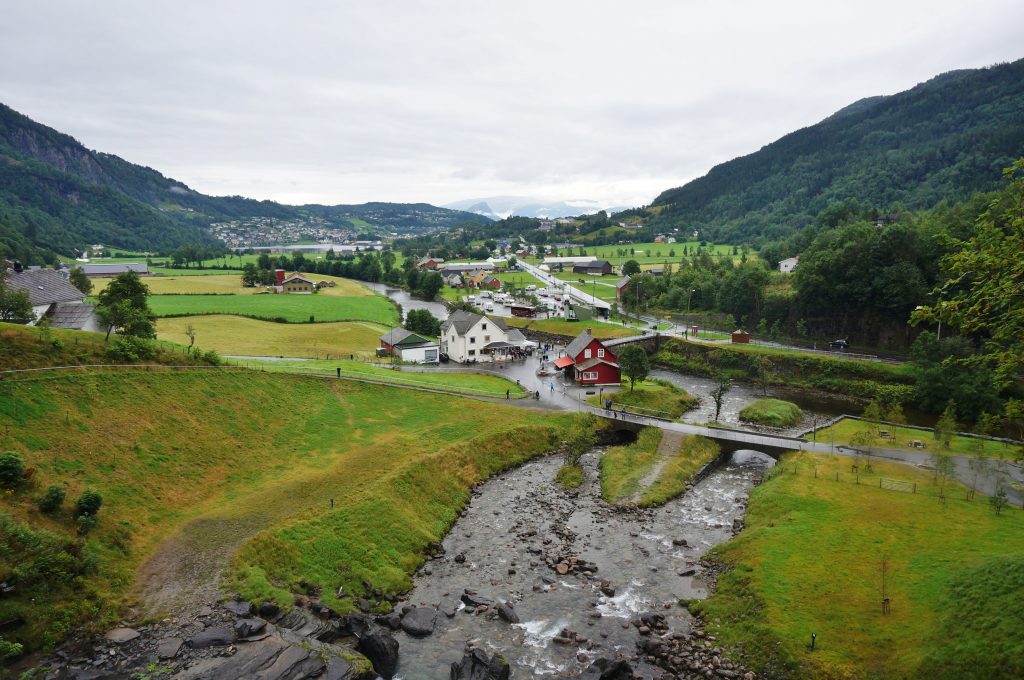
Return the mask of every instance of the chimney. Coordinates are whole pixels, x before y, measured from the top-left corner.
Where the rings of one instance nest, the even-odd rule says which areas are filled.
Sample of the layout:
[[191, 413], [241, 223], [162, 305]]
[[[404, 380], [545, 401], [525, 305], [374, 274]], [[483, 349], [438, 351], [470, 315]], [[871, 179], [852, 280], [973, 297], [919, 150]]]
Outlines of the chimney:
[[281, 269], [275, 269], [276, 285], [281, 286], [285, 279], [285, 270]]

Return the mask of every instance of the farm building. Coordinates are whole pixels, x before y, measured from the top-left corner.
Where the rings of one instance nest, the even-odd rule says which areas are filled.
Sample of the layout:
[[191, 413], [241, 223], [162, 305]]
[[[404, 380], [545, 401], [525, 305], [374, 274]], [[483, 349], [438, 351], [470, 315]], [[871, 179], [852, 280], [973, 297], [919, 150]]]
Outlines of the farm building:
[[34, 269], [9, 274], [7, 278], [7, 286], [15, 290], [27, 291], [35, 318], [27, 325], [35, 325], [45, 319], [51, 327], [99, 332], [106, 332], [107, 328], [99, 319], [95, 312], [95, 305], [84, 303], [85, 295], [65, 278], [62, 273], [52, 269]]
[[417, 263], [418, 268], [429, 269], [435, 269], [444, 264], [445, 260], [441, 258], [425, 257]]
[[316, 286], [316, 282], [297, 274], [295, 274], [284, 279], [279, 286], [279, 292], [290, 294], [312, 294], [315, 290]]
[[745, 344], [749, 343], [751, 338], [750, 334], [745, 331], [741, 329], [737, 329], [731, 333], [731, 342], [739, 344]]
[[602, 342], [592, 336], [591, 329], [588, 328], [574, 339], [566, 348], [566, 355], [554, 361], [556, 367], [564, 370], [566, 376], [583, 385], [616, 385], [621, 383], [621, 375], [616, 355], [606, 348]]
[[612, 270], [612, 265], [606, 260], [598, 259], [585, 263], [575, 264], [573, 267], [573, 273], [600, 276], [611, 274]]
[[94, 277], [114, 277], [120, 274], [131, 271], [141, 276], [146, 276], [150, 274], [147, 263], [120, 263], [116, 264], [85, 264], [79, 265], [87, 276]]
[[790, 273], [797, 267], [799, 259], [799, 256], [789, 258], [779, 261], [779, 271], [783, 273]]
[[385, 350], [401, 361], [416, 363], [437, 363], [439, 358], [439, 343], [423, 337], [403, 328], [396, 328], [380, 337], [381, 348]]
[[625, 275], [617, 281], [615, 285], [616, 293], [616, 299], [621, 299], [627, 286], [631, 279], [630, 275]]

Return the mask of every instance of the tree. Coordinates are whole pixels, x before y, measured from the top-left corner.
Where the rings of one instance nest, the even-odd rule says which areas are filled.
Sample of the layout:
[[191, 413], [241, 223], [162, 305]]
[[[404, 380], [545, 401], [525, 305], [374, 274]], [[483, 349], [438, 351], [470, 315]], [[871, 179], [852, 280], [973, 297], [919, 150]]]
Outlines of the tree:
[[1010, 385], [1024, 368], [1024, 302], [1024, 267], [1020, 258], [1024, 241], [1024, 158], [1003, 171], [1010, 184], [977, 220], [969, 238], [957, 243], [954, 251], [942, 258], [941, 265], [948, 278], [947, 282], [935, 291], [939, 302], [934, 305], [920, 307], [911, 316], [911, 323], [942, 321], [982, 339], [982, 352], [960, 361], [993, 368], [997, 386]]
[[640, 273], [641, 269], [639, 263], [635, 260], [632, 259], [625, 262], [622, 267], [622, 272], [624, 275], [628, 275], [632, 276]]
[[955, 464], [951, 456], [947, 453], [941, 450], [935, 450], [931, 455], [931, 461], [935, 471], [934, 476], [936, 480], [941, 480], [940, 488], [944, 487], [945, 481], [949, 479], [955, 472]]
[[69, 282], [73, 285], [85, 295], [89, 295], [93, 289], [93, 284], [92, 282], [81, 267], [75, 267], [70, 270], [69, 277]]
[[441, 323], [429, 310], [421, 309], [415, 309], [409, 311], [406, 316], [405, 327], [409, 330], [424, 335], [435, 337], [440, 336], [440, 331]]
[[75, 512], [76, 516], [81, 516], [85, 515], [94, 516], [98, 513], [103, 501], [102, 497], [97, 491], [87, 490], [76, 500], [76, 508]]
[[243, 286], [248, 287], [252, 287], [258, 285], [261, 279], [260, 270], [252, 263], [250, 262], [243, 265], [241, 278]]
[[[902, 407], [897, 401], [888, 408], [885, 419], [896, 426], [906, 424], [907, 420]], [[898, 430], [894, 429], [892, 437], [894, 445], [897, 442]]]
[[185, 335], [189, 338], [190, 342], [188, 347], [190, 351], [195, 343], [196, 333], [195, 326], [191, 323], [187, 323], [185, 329]]
[[24, 324], [34, 320], [35, 316], [28, 292], [24, 290], [18, 290], [8, 287], [5, 282], [5, 275], [0, 266], [0, 321]]
[[1001, 514], [1002, 509], [1008, 505], [1008, 501], [1006, 489], [1002, 486], [999, 486], [994, 495], [989, 498], [989, 503], [992, 508], [997, 514]]
[[54, 511], [60, 508], [64, 501], [66, 496], [66, 491], [62, 486], [56, 485], [52, 485], [47, 490], [39, 502], [39, 507], [42, 512], [49, 513]]
[[443, 287], [443, 280], [440, 274], [436, 272], [431, 272], [423, 276], [420, 281], [419, 290], [421, 296], [428, 300], [433, 300]]
[[619, 362], [622, 373], [630, 380], [630, 390], [632, 393], [635, 383], [638, 381], [642, 382], [649, 374], [650, 368], [648, 358], [645, 350], [638, 345], [627, 345], [619, 354]]
[[23, 480], [25, 472], [25, 465], [23, 460], [19, 454], [15, 452], [10, 451], [0, 454], [0, 487], [10, 489], [17, 487]]
[[763, 355], [759, 355], [756, 360], [756, 369], [758, 381], [762, 390], [763, 396], [767, 396], [769, 380], [774, 365], [772, 361]]
[[715, 376], [716, 384], [711, 393], [713, 399], [715, 404], [715, 422], [719, 420], [720, 414], [724, 401], [725, 395], [730, 391], [732, 386], [731, 381], [725, 372], [718, 372]]
[[1014, 399], [1008, 399], [1004, 408], [1005, 419], [1008, 425], [1013, 426], [1017, 431], [1017, 439], [1024, 439], [1024, 400]]
[[936, 423], [933, 431], [935, 439], [942, 444], [943, 447], [948, 449], [952, 438], [958, 427], [956, 420], [956, 405], [954, 401], [950, 400], [942, 414]]
[[130, 271], [118, 275], [98, 296], [100, 316], [111, 328], [115, 328], [123, 334], [144, 338], [155, 338], [154, 317], [148, 306], [149, 289], [140, 279], [137, 273]]

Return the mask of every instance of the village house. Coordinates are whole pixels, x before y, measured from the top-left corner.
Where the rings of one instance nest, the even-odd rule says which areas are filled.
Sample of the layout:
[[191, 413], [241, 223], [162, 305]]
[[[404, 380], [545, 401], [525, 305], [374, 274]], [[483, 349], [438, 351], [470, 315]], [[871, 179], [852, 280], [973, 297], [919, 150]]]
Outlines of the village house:
[[616, 293], [616, 299], [621, 300], [627, 286], [631, 278], [629, 275], [625, 275], [617, 281], [615, 285]]
[[85, 295], [65, 278], [62, 273], [52, 269], [34, 269], [8, 274], [7, 286], [14, 290], [23, 290], [27, 292], [33, 309], [34, 319], [27, 325], [37, 325], [45, 319], [49, 327], [100, 332], [106, 332], [107, 328], [101, 321], [96, 313], [95, 305], [84, 303]]
[[443, 258], [436, 258], [427, 256], [421, 259], [417, 264], [418, 268], [429, 269], [435, 269], [446, 262]]
[[513, 346], [508, 339], [508, 328], [504, 321], [499, 318], [492, 318], [461, 310], [456, 310], [442, 323], [440, 351], [456, 362], [493, 361], [506, 355]]
[[621, 376], [617, 358], [601, 341], [593, 337], [591, 330], [588, 328], [574, 339], [566, 348], [566, 355], [554, 361], [555, 367], [563, 370], [566, 376], [582, 385], [617, 385], [621, 383]]
[[380, 347], [400, 361], [414, 363], [437, 363], [439, 359], [439, 343], [402, 328], [395, 328], [387, 334], [380, 336]]
[[611, 274], [612, 270], [612, 265], [606, 260], [598, 259], [585, 263], [574, 264], [573, 269], [573, 273], [590, 275], [595, 276], [601, 276]]
[[799, 256], [795, 256], [779, 261], [779, 271], [783, 273], [790, 273], [794, 271], [798, 264]]
[[304, 277], [298, 274], [295, 274], [283, 280], [281, 284], [281, 292], [288, 294], [312, 294], [316, 288], [316, 283], [312, 280]]

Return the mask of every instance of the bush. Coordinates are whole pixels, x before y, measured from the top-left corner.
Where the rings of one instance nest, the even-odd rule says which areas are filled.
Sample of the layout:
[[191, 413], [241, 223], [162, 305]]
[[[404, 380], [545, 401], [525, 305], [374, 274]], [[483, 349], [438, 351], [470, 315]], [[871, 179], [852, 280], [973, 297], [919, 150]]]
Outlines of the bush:
[[24, 462], [20, 455], [14, 452], [6, 452], [0, 455], [0, 487], [12, 489], [16, 487], [22, 482], [25, 472], [25, 467]]
[[97, 527], [98, 521], [95, 515], [84, 514], [77, 517], [76, 521], [78, 528], [78, 532], [81, 536], [87, 534]]
[[759, 399], [748, 405], [740, 411], [739, 416], [742, 421], [755, 423], [773, 427], [789, 427], [799, 424], [803, 416], [803, 412], [796, 404], [778, 399]]
[[64, 501], [66, 496], [66, 490], [61, 486], [57, 485], [53, 485], [48, 488], [46, 492], [39, 502], [39, 507], [42, 512], [47, 513], [52, 512], [60, 508]]
[[583, 470], [577, 465], [564, 464], [559, 470], [556, 476], [556, 481], [563, 489], [575, 489], [580, 487], [584, 481]]
[[153, 359], [156, 355], [156, 349], [152, 342], [145, 339], [128, 335], [116, 335], [107, 349], [107, 355], [112, 358], [127, 361], [137, 361], [141, 359]]
[[218, 366], [222, 364], [221, 359], [219, 355], [216, 351], [212, 350], [208, 350], [202, 354], [202, 359], [211, 365]]
[[76, 516], [88, 515], [93, 516], [97, 514], [102, 504], [102, 497], [98, 492], [87, 490], [76, 500]]

